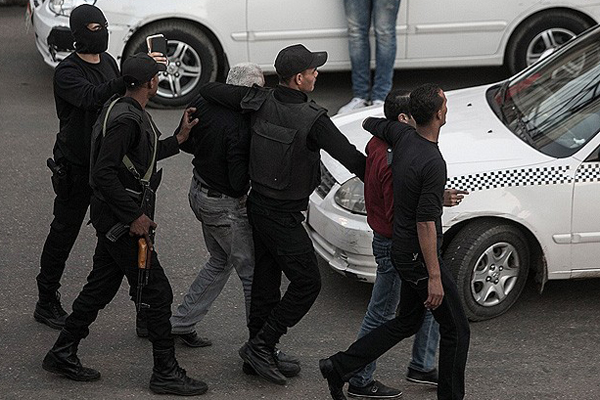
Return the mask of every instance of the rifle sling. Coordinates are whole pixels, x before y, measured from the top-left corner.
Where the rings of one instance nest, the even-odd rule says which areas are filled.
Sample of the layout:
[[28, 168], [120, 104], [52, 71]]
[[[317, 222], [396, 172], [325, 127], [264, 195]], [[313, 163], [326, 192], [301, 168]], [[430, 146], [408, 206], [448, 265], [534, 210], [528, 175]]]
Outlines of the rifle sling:
[[[152, 130], [154, 134], [154, 138], [152, 158], [149, 166], [146, 172], [142, 178], [139, 173], [127, 155], [124, 156], [122, 161], [125, 166], [134, 176], [140, 183], [143, 187], [147, 187], [151, 178], [156, 157], [157, 150], [158, 144], [158, 136], [152, 120], [149, 120]], [[102, 134], [104, 138], [106, 136], [106, 132], [108, 119], [111, 111], [116, 104], [121, 98], [117, 98], [111, 102], [107, 110], [103, 123]]]

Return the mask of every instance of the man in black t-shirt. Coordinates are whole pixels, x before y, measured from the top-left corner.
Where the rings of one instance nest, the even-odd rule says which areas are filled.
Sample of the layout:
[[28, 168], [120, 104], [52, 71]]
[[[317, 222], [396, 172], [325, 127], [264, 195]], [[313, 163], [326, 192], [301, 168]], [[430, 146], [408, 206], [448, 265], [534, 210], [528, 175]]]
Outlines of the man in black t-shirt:
[[444, 188], [446, 181], [446, 165], [437, 145], [440, 129], [446, 122], [446, 99], [442, 90], [436, 85], [426, 84], [414, 90], [410, 96], [410, 109], [416, 124], [416, 129], [406, 124], [381, 119], [369, 118], [362, 124], [365, 129], [392, 144], [394, 156], [392, 164], [394, 199], [394, 221], [392, 251], [392, 262], [402, 280], [400, 304], [396, 318], [380, 326], [352, 344], [347, 350], [320, 361], [319, 365], [323, 376], [327, 379], [332, 398], [338, 400], [346, 398], [342, 391], [343, 384], [356, 371], [379, 357], [400, 341], [415, 334], [420, 328], [426, 309], [430, 309], [440, 326], [441, 339], [439, 361], [438, 399], [464, 399], [464, 376], [470, 337], [468, 321], [461, 304], [456, 285], [449, 271], [443, 266], [440, 255], [442, 239], [441, 220]]
[[64, 326], [67, 314], [62, 307], [58, 290], [67, 259], [77, 237], [90, 203], [91, 191], [89, 184], [90, 142], [92, 128], [104, 103], [113, 95], [125, 92], [125, 84], [119, 74], [117, 63], [106, 51], [108, 44], [107, 21], [101, 10], [91, 5], [81, 5], [73, 10], [70, 17], [70, 27], [74, 37], [76, 51], [70, 55], [57, 66], [54, 75], [54, 93], [57, 113], [60, 125], [53, 152], [57, 167], [53, 172], [52, 183], [56, 194], [53, 211], [54, 217], [41, 254], [40, 271], [36, 279], [39, 295], [34, 314], [36, 320], [56, 329], [60, 329]]

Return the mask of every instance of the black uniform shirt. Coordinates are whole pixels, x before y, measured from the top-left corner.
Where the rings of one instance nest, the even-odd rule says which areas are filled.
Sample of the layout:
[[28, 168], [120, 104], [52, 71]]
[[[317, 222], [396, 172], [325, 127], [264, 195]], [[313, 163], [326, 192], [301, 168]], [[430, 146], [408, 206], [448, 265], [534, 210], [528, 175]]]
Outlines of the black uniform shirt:
[[443, 199], [443, 194], [447, 177], [446, 164], [439, 149], [438, 144], [424, 138], [410, 125], [381, 118], [368, 118], [363, 125], [366, 130], [392, 144], [394, 157], [392, 163], [394, 202], [393, 251], [402, 253], [413, 252], [421, 252], [417, 231], [417, 222], [436, 222], [438, 252], [443, 240], [441, 222]]
[[57, 66], [54, 75], [54, 93], [57, 113], [59, 120], [60, 129], [54, 149], [54, 155], [57, 161], [64, 160], [88, 171], [90, 160], [91, 134], [93, 126], [105, 102], [113, 95], [119, 93], [124, 93], [125, 87], [123, 80], [119, 76], [119, 71], [116, 61], [107, 53], [100, 54], [100, 61], [97, 65], [89, 63], [81, 59], [76, 53], [72, 53]]
[[[339, 130], [327, 115], [323, 113], [314, 123], [307, 137], [307, 146], [311, 151], [324, 150], [362, 180], [364, 176], [366, 157], [356, 149]], [[264, 90], [260, 88], [248, 88], [239, 86], [227, 85], [213, 82], [203, 86], [201, 93], [207, 100], [216, 102], [234, 110], [242, 111], [241, 102], [250, 90]], [[282, 211], [301, 211], [307, 209], [308, 198], [299, 200], [281, 200], [269, 198], [252, 191], [251, 198], [253, 202], [267, 208]], [[286, 103], [302, 103], [308, 101], [308, 97], [305, 93], [278, 84], [275, 90], [274, 95], [277, 100]]]
[[208, 186], [231, 197], [240, 197], [247, 193], [249, 187], [248, 166], [248, 156], [250, 140], [249, 125], [249, 116], [219, 105], [208, 102], [199, 96], [188, 106], [197, 108], [192, 118], [199, 118], [198, 124], [192, 128], [189, 139], [180, 146], [181, 150], [194, 155], [192, 163], [195, 169]]

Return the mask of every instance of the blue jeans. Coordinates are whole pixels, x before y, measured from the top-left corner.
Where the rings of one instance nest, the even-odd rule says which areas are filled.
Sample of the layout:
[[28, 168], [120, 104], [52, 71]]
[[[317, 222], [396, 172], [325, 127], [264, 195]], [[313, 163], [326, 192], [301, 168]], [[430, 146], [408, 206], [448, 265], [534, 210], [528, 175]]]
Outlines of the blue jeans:
[[[373, 245], [373, 251], [377, 264], [377, 274], [370, 302], [359, 332], [358, 337], [362, 337], [375, 328], [395, 318], [397, 309], [400, 299], [401, 280], [398, 273], [392, 264], [391, 255], [392, 240], [378, 234], [374, 232]], [[439, 326], [429, 310], [425, 316], [422, 326], [415, 336], [412, 353], [412, 358], [409, 367], [422, 372], [432, 371], [435, 367], [435, 358], [439, 340]], [[365, 387], [373, 381], [373, 374], [376, 368], [375, 361], [365, 367], [350, 379], [350, 384], [354, 386]]]
[[205, 189], [201, 188], [197, 179], [193, 179], [190, 189], [189, 196], [190, 205], [196, 216], [202, 223], [203, 235], [210, 258], [191, 285], [182, 303], [171, 316], [172, 332], [176, 334], [190, 333], [194, 330], [195, 324], [201, 321], [214, 301], [221, 292], [228, 280], [234, 267], [243, 285], [246, 309], [246, 318], [249, 318], [252, 282], [254, 269], [252, 231], [248, 221], [245, 203], [245, 195], [241, 198], [235, 198], [224, 195], [217, 197], [210, 197]]
[[[396, 23], [400, 0], [344, 0], [345, 11], [348, 25], [349, 49], [352, 71], [352, 83], [354, 97], [374, 100], [384, 100], [392, 87], [393, 71], [396, 53]], [[376, 45], [375, 54], [376, 67], [373, 85], [371, 89], [370, 60], [371, 54], [369, 36], [372, 21], [374, 29]]]

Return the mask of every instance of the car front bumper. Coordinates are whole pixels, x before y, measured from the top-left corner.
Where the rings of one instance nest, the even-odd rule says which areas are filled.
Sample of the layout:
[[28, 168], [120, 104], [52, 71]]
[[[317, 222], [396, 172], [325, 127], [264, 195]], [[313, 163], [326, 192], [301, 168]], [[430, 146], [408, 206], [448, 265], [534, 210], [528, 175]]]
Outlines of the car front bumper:
[[368, 226], [365, 216], [350, 213], [336, 205], [333, 197], [340, 185], [335, 184], [330, 192], [323, 198], [315, 192], [310, 197], [308, 213], [305, 226], [312, 240], [316, 252], [327, 261], [330, 267], [337, 272], [355, 280], [373, 283], [376, 275], [376, 263], [372, 253], [372, 232]]
[[28, 0], [32, 15], [32, 22], [34, 30], [36, 47], [46, 63], [50, 66], [55, 67], [61, 61], [69, 55], [70, 51], [60, 51], [56, 52], [51, 50], [48, 44], [48, 38], [53, 29], [57, 27], [69, 27], [69, 18], [61, 15], [57, 15], [50, 11], [47, 0], [44, 2], [32, 0]]

